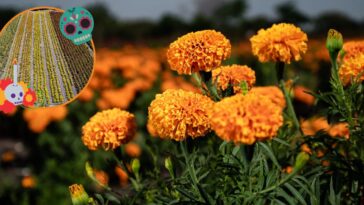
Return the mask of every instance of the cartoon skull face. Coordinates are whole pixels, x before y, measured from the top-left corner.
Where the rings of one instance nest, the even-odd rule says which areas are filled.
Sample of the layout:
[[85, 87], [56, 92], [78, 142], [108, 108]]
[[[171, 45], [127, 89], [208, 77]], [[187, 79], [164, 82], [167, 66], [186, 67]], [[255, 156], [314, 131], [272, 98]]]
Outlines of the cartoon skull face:
[[7, 86], [5, 90], [5, 96], [7, 100], [15, 105], [21, 105], [23, 101], [24, 95], [23, 89], [20, 85], [16, 84], [11, 84]]
[[92, 16], [90, 12], [87, 10], [81, 7], [74, 7], [64, 12], [60, 19], [60, 23], [59, 25], [62, 33], [67, 39], [71, 40], [74, 44], [79, 45], [80, 45], [89, 41], [92, 39], [92, 33], [94, 26], [94, 21]]

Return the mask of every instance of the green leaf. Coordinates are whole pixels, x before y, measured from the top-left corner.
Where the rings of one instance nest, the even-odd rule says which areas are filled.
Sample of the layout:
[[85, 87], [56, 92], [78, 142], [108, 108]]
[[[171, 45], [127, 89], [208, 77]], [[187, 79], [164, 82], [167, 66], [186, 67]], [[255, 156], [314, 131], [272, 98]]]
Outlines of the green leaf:
[[307, 204], [304, 199], [302, 195], [291, 185], [289, 183], [285, 183], [284, 186], [288, 188], [290, 191], [295, 197], [299, 202], [300, 200], [300, 204], [304, 204], [305, 205]]
[[203, 174], [198, 178], [198, 182], [199, 182], [209, 175], [209, 173], [212, 171], [210, 170], [208, 171]]
[[292, 181], [296, 182], [300, 187], [308, 193], [310, 197], [311, 205], [318, 205], [318, 201], [314, 193], [310, 190], [308, 184], [306, 184], [308, 183], [304, 184], [297, 178], [293, 178]]
[[119, 200], [120, 199], [118, 199], [114, 196], [108, 193], [106, 193], [105, 196], [106, 199], [112, 202], [117, 204], [121, 204]]
[[240, 146], [235, 146], [233, 149], [232, 153], [235, 157], [236, 155], [239, 151], [240, 150]]
[[102, 195], [98, 194], [95, 194], [95, 196], [101, 204], [102, 205], [106, 204], [105, 203], [104, 198], [103, 199]]
[[273, 138], [273, 141], [275, 141], [279, 143], [288, 147], [291, 147], [290, 144], [283, 140], [278, 138]]
[[280, 205], [285, 205], [287, 204], [283, 202], [278, 199], [274, 199], [273, 201]]
[[295, 205], [297, 204], [295, 200], [293, 199], [295, 198], [293, 198], [286, 193], [283, 189], [279, 188], [277, 190], [277, 195], [282, 197], [291, 205]]
[[273, 152], [269, 146], [262, 142], [258, 142], [258, 146], [259, 145], [265, 150], [267, 155], [278, 168], [281, 169], [281, 167], [278, 162]]
[[225, 149], [229, 142], [225, 141], [224, 141], [220, 144], [219, 148], [219, 150], [221, 153], [225, 153]]

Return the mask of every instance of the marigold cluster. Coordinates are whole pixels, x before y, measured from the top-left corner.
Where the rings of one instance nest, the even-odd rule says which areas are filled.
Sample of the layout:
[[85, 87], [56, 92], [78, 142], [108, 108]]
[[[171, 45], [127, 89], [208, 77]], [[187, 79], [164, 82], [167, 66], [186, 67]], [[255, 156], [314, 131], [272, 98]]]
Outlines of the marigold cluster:
[[151, 88], [156, 80], [161, 69], [161, 58], [158, 53], [154, 50], [142, 47], [126, 46], [118, 50], [113, 50], [102, 48], [98, 51], [97, 60], [95, 64], [94, 74], [86, 90], [80, 93], [79, 99], [83, 101], [90, 101], [93, 97], [93, 91], [98, 91], [101, 95], [96, 102], [99, 109], [103, 110], [113, 108], [115, 107], [123, 109], [127, 109], [139, 92], [145, 91]]
[[282, 109], [284, 109], [286, 105], [286, 103], [283, 92], [276, 86], [262, 86], [260, 87], [253, 87], [250, 92], [256, 94], [262, 95], [267, 97], [275, 104]]
[[27, 122], [29, 129], [36, 133], [40, 133], [44, 131], [49, 124], [54, 121], [60, 121], [64, 119], [67, 115], [68, 111], [66, 106], [54, 106], [56, 107], [41, 108], [29, 109], [25, 109], [23, 113], [23, 117], [26, 122]]
[[218, 87], [222, 90], [226, 90], [229, 86], [233, 86], [234, 93], [238, 93], [241, 92], [241, 83], [245, 81], [247, 83], [248, 89], [252, 88], [252, 87], [255, 83], [256, 82], [255, 71], [251, 69], [251, 68], [245, 65], [232, 65], [230, 66], [222, 66], [213, 70], [212, 73], [212, 78], [214, 82], [216, 82]]
[[360, 82], [364, 80], [364, 53], [359, 53], [354, 56], [350, 58], [345, 59], [339, 70], [339, 74], [340, 78], [344, 85], [346, 85], [350, 84], [352, 80], [356, 80]]
[[270, 139], [277, 135], [279, 129], [283, 123], [282, 109], [272, 102], [268, 97], [254, 93], [249, 92], [248, 94], [244, 95], [238, 94], [234, 96], [225, 98], [221, 101], [215, 104], [209, 116], [210, 117], [211, 127], [222, 140], [233, 141], [236, 143], [252, 144], [258, 140]]
[[200, 94], [178, 89], [180, 90], [168, 90], [161, 94], [158, 94], [149, 107], [149, 126], [153, 127], [156, 135], [162, 138], [172, 139], [178, 141], [184, 140], [188, 137], [196, 138], [197, 137], [204, 136], [210, 129], [210, 125], [208, 117], [208, 110], [210, 110], [214, 102], [209, 98]]
[[171, 69], [176, 71], [180, 74], [190, 74], [194, 72], [203, 71], [210, 71], [216, 67], [220, 66], [221, 62], [230, 56], [231, 52], [231, 46], [230, 42], [224, 35], [219, 32], [212, 30], [204, 30], [202, 31], [192, 32], [185, 35], [179, 38], [175, 42], [171, 43], [167, 52], [167, 59]]
[[259, 58], [259, 61], [264, 62], [272, 61], [275, 62], [283, 62], [289, 64], [292, 60], [297, 61], [301, 59], [301, 54], [304, 54], [307, 50], [307, 43], [308, 39], [306, 34], [299, 28], [291, 24], [283, 23], [275, 24], [271, 27], [267, 29], [260, 29], [257, 35], [253, 36], [250, 40], [252, 46], [252, 50], [253, 54]]
[[107, 110], [99, 112], [95, 115], [82, 127], [82, 132], [83, 134], [82, 139], [83, 143], [91, 150], [96, 150], [101, 147], [106, 150], [118, 148], [122, 144], [129, 142], [134, 136], [136, 131], [136, 125], [134, 115], [120, 109], [116, 108], [113, 109]]

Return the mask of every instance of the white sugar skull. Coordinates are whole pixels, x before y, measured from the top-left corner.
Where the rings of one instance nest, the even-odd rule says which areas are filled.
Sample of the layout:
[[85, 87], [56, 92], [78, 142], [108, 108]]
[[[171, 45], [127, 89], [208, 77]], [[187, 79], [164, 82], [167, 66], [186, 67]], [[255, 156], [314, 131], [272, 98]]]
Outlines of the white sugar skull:
[[74, 7], [64, 12], [60, 19], [60, 24], [59, 22], [60, 29], [62, 33], [66, 38], [70, 40], [76, 45], [80, 45], [89, 41], [92, 39], [92, 33], [94, 26], [94, 21], [92, 16], [90, 12], [87, 10], [81, 7]]
[[14, 84], [12, 83], [7, 86], [5, 90], [5, 96], [7, 100], [17, 106], [17, 105], [21, 105], [23, 101], [24, 94], [22, 86], [18, 85], [19, 84]]

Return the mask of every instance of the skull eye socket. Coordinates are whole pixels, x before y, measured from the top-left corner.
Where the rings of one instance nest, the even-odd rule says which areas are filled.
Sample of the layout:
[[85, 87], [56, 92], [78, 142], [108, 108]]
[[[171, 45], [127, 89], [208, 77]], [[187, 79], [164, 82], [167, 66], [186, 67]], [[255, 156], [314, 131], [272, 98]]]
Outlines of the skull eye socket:
[[80, 25], [83, 29], [87, 29], [91, 26], [91, 22], [89, 18], [85, 17], [80, 20]]
[[64, 26], [64, 31], [69, 35], [73, 35], [76, 31], [76, 27], [73, 23], [69, 23]]
[[22, 97], [23, 95], [22, 91], [21, 93], [20, 91], [19, 96]]
[[13, 92], [11, 95], [11, 98], [15, 98], [16, 96]]

